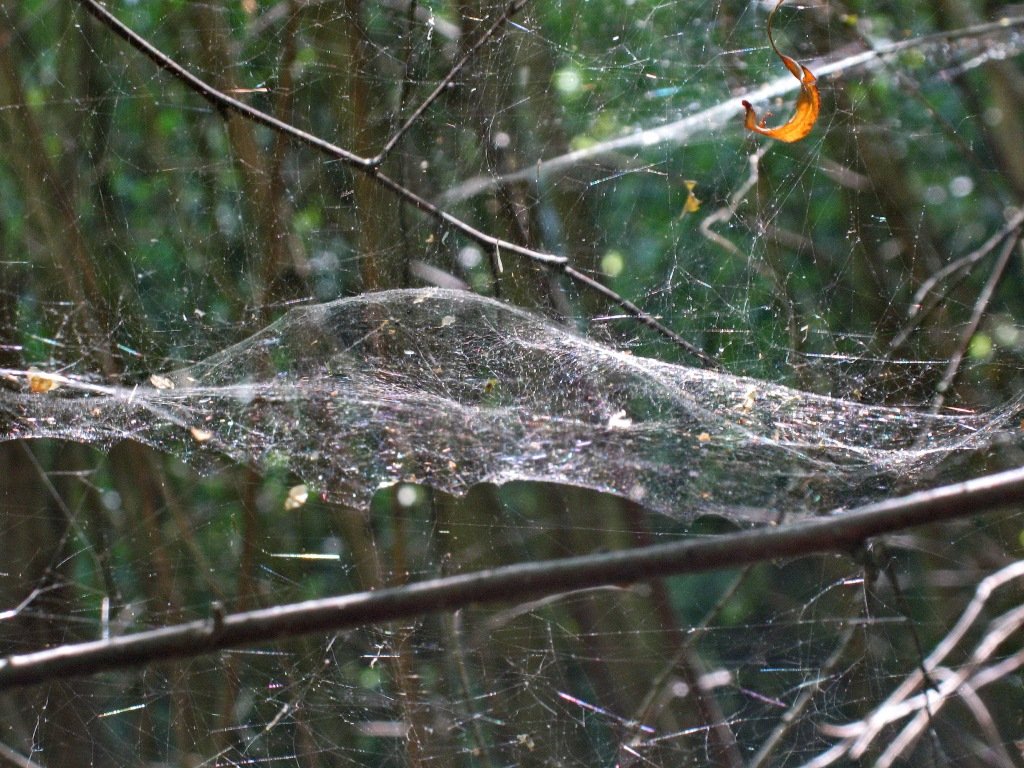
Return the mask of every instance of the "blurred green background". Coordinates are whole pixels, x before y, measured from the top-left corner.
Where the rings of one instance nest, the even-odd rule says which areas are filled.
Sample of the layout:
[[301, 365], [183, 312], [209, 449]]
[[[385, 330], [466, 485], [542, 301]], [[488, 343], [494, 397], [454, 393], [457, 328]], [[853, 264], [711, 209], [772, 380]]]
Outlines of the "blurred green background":
[[[1020, 14], [1019, 6], [956, 0], [784, 6], [774, 20], [779, 48], [813, 69], [918, 36], [922, 44], [820, 78], [824, 109], [813, 133], [797, 145], [770, 145], [743, 132], [740, 100], [751, 88], [788, 75], [766, 44], [767, 4], [534, 1], [478, 50], [382, 165], [384, 173], [475, 227], [515, 243], [560, 255], [657, 317], [736, 373], [872, 403], [987, 410], [1020, 393], [1024, 333], [1019, 228], [1007, 230], [1024, 194], [1024, 42], [1016, 22], [978, 33], [972, 26]], [[0, 693], [0, 743], [42, 765], [722, 765], [757, 764], [754, 756], [806, 690], [814, 694], [759, 764], [800, 765], [830, 745], [819, 725], [864, 717], [948, 630], [981, 576], [1016, 558], [1021, 546], [1019, 513], [895, 537], [886, 550], [586, 592], [532, 604], [460, 613]], [[202, 101], [66, 0], [20, 0], [0, 8], [0, 365], [129, 384], [196, 361], [253, 333], [293, 305], [442, 280], [530, 307], [607, 343], [669, 361], [694, 362], [603, 299], [506, 252], [501, 275], [480, 247], [404, 205], [364, 175]], [[381, 490], [368, 510], [310, 502], [285, 510], [296, 477], [231, 464], [200, 476], [174, 458], [126, 441], [103, 453], [69, 441], [0, 443], [0, 653], [15, 653], [209, 615], [211, 601], [240, 610], [516, 562], [724, 532], [735, 525], [714, 517], [686, 525], [594, 491], [539, 484], [478, 487], [461, 500], [417, 488]], [[347, 0], [111, 1], [117, 17], [219, 89], [358, 154], [371, 157], [503, 10], [502, 4]], [[942, 713], [906, 765], [990, 765], [994, 735], [1020, 765], [1020, 683], [1011, 678], [991, 686], [992, 723]], [[918, 287], [1002, 231], [1013, 251], [997, 273], [998, 246], [938, 283], [917, 319], [908, 320]], [[678, 140], [611, 142], [706, 113]], [[973, 472], [1020, 463], [1012, 442], [994, 456], [971, 457]], [[964, 357], [951, 386], [936, 392], [956, 356]], [[795, 93], [765, 107], [786, 119]], [[735, 104], [735, 116], [721, 121], [714, 108]], [[688, 181], [700, 205], [687, 211]]]

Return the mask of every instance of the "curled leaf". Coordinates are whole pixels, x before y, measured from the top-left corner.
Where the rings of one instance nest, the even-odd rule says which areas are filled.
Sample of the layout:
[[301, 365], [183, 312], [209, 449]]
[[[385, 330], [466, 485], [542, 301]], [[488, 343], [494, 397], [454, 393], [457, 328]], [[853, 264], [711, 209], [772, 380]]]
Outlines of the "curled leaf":
[[745, 110], [745, 127], [751, 131], [787, 143], [796, 142], [806, 137], [814, 126], [820, 111], [820, 95], [816, 84], [817, 80], [810, 70], [779, 51], [773, 39], [772, 30], [773, 18], [784, 0], [779, 0], [769, 16], [767, 26], [770, 46], [793, 76], [800, 80], [801, 88], [793, 116], [785, 123], [775, 128], [767, 128], [767, 115], [759, 121], [751, 104], [745, 100], [741, 103]]

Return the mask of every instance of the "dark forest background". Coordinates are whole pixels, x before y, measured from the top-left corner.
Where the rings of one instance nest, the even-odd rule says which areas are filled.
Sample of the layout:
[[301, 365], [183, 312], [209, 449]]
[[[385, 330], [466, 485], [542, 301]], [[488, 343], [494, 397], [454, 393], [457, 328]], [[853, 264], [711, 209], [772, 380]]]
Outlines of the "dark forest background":
[[[216, 88], [363, 157], [373, 157], [465, 53], [470, 59], [379, 166], [393, 180], [484, 232], [539, 252], [552, 253], [637, 304], [734, 373], [867, 402], [950, 411], [996, 409], [1020, 393], [1024, 337], [1020, 212], [1024, 185], [1024, 72], [1018, 21], [1020, 6], [965, 0], [811, 3], [778, 11], [775, 34], [781, 50], [814, 68], [918, 37], [923, 42], [820, 78], [824, 108], [813, 134], [799, 144], [771, 146], [744, 133], [739, 98], [758, 84], [788, 75], [766, 45], [767, 6], [737, 2], [529, 2], [474, 48], [507, 7], [485, 0], [448, 3], [352, 0], [110, 1], [114, 15]], [[565, 595], [542, 603], [479, 609], [0, 693], [0, 743], [32, 765], [579, 765], [801, 765], [831, 744], [825, 724], [861, 719], [946, 635], [982, 577], [1016, 559], [1023, 544], [1019, 509], [897, 536], [877, 550]], [[524, 306], [633, 353], [697, 365], [693, 357], [573, 280], [506, 252], [501, 273], [485, 247], [405, 204], [371, 177], [197, 96], [67, 0], [4, 0], [0, 13], [0, 365], [129, 384], [192, 363], [258, 330], [292, 306], [394, 287], [456, 284]], [[4, 655], [208, 616], [214, 600], [235, 611], [512, 563], [727, 532], [737, 524], [712, 516], [684, 524], [600, 493], [556, 485], [479, 486], [460, 500], [420, 487], [409, 497], [383, 488], [368, 509], [285, 501], [299, 478], [226, 462], [200, 475], [174, 458], [127, 440], [103, 452], [71, 441], [0, 443], [0, 651]], [[1024, 765], [1019, 672], [938, 714], [905, 765]], [[735, 117], [710, 120], [681, 139], [600, 151], [607, 142], [735, 102]], [[974, 474], [1019, 463], [1013, 445], [967, 462]], [[792, 111], [793, 91], [768, 106], [780, 122]], [[548, 170], [543, 162], [586, 149], [592, 155]], [[272, 557], [281, 552], [338, 554], [335, 560]]]

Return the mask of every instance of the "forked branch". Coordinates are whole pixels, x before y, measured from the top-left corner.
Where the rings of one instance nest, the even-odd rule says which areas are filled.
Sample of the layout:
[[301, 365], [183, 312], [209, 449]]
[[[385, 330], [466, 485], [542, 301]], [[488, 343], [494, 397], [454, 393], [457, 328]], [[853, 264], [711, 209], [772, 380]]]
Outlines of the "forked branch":
[[[383, 173], [378, 166], [407, 129], [407, 125], [399, 129], [376, 157], [366, 158], [325, 140], [230, 96], [201, 79], [122, 22], [96, 0], [76, 0], [91, 15], [162, 69], [221, 111], [228, 110], [319, 151], [330, 158], [341, 162], [357, 172], [367, 175], [402, 201], [489, 250], [493, 254], [502, 253], [520, 256], [544, 268], [559, 271], [582, 288], [599, 293], [635, 319], [663, 336], [697, 359], [704, 367], [720, 370], [724, 367], [714, 358], [608, 287], [570, 267], [565, 257], [538, 251], [485, 233], [437, 206]], [[470, 48], [471, 55], [504, 24], [510, 16], [525, 4], [525, 0], [514, 0], [500, 18], [484, 34], [482, 40]], [[436, 88], [409, 120], [418, 118], [442, 92]], [[465, 57], [456, 64], [456, 71], [468, 61]]]
[[[992, 658], [1008, 638], [1019, 631], [1024, 624], [1024, 606], [1018, 605], [990, 622], [985, 632], [964, 661], [949, 660], [952, 653], [980, 622], [983, 612], [996, 590], [1024, 576], [1024, 561], [1018, 561], [983, 579], [977, 586], [974, 597], [954, 626], [915, 670], [908, 675], [885, 700], [860, 722], [822, 726], [824, 734], [840, 737], [837, 744], [805, 764], [803, 768], [823, 768], [844, 759], [863, 760], [871, 747], [886, 738], [884, 751], [873, 765], [887, 767], [906, 754], [945, 704], [957, 696], [973, 698], [979, 689], [998, 680], [1007, 678], [1024, 665], [1024, 652], [1020, 651], [992, 662]], [[984, 730], [994, 727], [979, 699], [975, 701], [980, 707], [970, 707]], [[992, 739], [989, 746], [1009, 758], [998, 739]], [[893, 736], [892, 725], [908, 720], [897, 736]], [[942, 678], [937, 684], [930, 685], [926, 675]], [[1013, 765], [1012, 759], [993, 764]]]

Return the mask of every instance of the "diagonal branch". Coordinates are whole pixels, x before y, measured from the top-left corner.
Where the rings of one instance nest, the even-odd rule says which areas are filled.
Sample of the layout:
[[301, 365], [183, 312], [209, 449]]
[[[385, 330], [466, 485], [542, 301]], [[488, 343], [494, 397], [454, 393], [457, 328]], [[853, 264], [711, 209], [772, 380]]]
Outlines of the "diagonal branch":
[[210, 620], [198, 620], [125, 636], [68, 645], [0, 659], [0, 691], [60, 677], [89, 674], [177, 658], [189, 658], [237, 646], [316, 633], [322, 633], [480, 605], [521, 601], [609, 584], [625, 584], [673, 575], [697, 573], [816, 553], [853, 551], [869, 538], [910, 527], [980, 514], [1006, 504], [1024, 502], [1024, 468], [1020, 468], [775, 528], [748, 530], [707, 539], [703, 538], [620, 551], [507, 566], [372, 591], [289, 604], [227, 615], [215, 610]]
[[509, 6], [475, 42], [467, 48], [460, 59], [456, 62], [422, 103], [418, 106], [397, 131], [391, 136], [377, 155], [367, 162], [375, 167], [381, 165], [400, 140], [444, 91], [448, 89], [457, 75], [476, 54], [479, 49], [494, 37], [499, 30], [520, 10], [527, 4], [528, 0], [514, 0]]
[[[461, 202], [504, 185], [552, 179], [578, 166], [612, 158], [627, 151], [638, 151], [661, 145], [683, 146], [708, 133], [722, 128], [742, 115], [741, 98], [753, 102], [765, 102], [799, 89], [802, 85], [788, 73], [753, 89], [666, 124], [629, 133], [579, 148], [500, 176], [473, 177], [445, 192], [442, 199], [448, 204]], [[964, 41], [1009, 36], [1007, 44], [1015, 53], [1020, 51], [1020, 42], [1012, 42], [1014, 31], [1024, 27], [1024, 16], [1010, 16], [988, 23], [891, 42], [832, 61], [811, 62], [820, 82], [852, 72], [873, 70], [889, 59], [909, 50], [927, 50]]]
[[[1018, 237], [1024, 225], [1024, 209], [1021, 209], [1010, 218], [1003, 227], [972, 252], [948, 263], [924, 280], [916, 290], [910, 302], [906, 323], [890, 343], [886, 354], [891, 355], [905, 343], [927, 315], [939, 306], [953, 286], [952, 284], [940, 289], [938, 287], [943, 280], [960, 272], [960, 280], [967, 275], [972, 267], [990, 254], [1008, 237]], [[932, 294], [932, 299], [926, 304], [929, 294]]]
[[[639, 322], [657, 332], [699, 360], [704, 368], [723, 370], [721, 363], [666, 326], [651, 315], [606, 286], [570, 267], [565, 257], [537, 251], [487, 234], [440, 208], [383, 173], [377, 166], [378, 158], [366, 158], [325, 140], [230, 96], [201, 79], [122, 22], [96, 0], [76, 0], [93, 17], [152, 61], [156, 66], [177, 79], [221, 111], [228, 110], [313, 148], [359, 172], [365, 174], [404, 202], [488, 249], [493, 255], [503, 251], [523, 257], [545, 268], [560, 272], [585, 289], [598, 292]], [[517, 11], [526, 0], [515, 0], [503, 17]], [[484, 35], [485, 41], [493, 32]]]
[[1012, 253], [1020, 241], [1020, 235], [1016, 234], [1007, 240], [986, 282], [978, 296], [967, 324], [963, 329], [959, 343], [949, 359], [942, 378], [936, 387], [936, 392], [931, 405], [932, 412], [937, 413], [942, 407], [949, 390], [959, 373], [962, 362], [986, 312], [990, 301], [1004, 275]]

